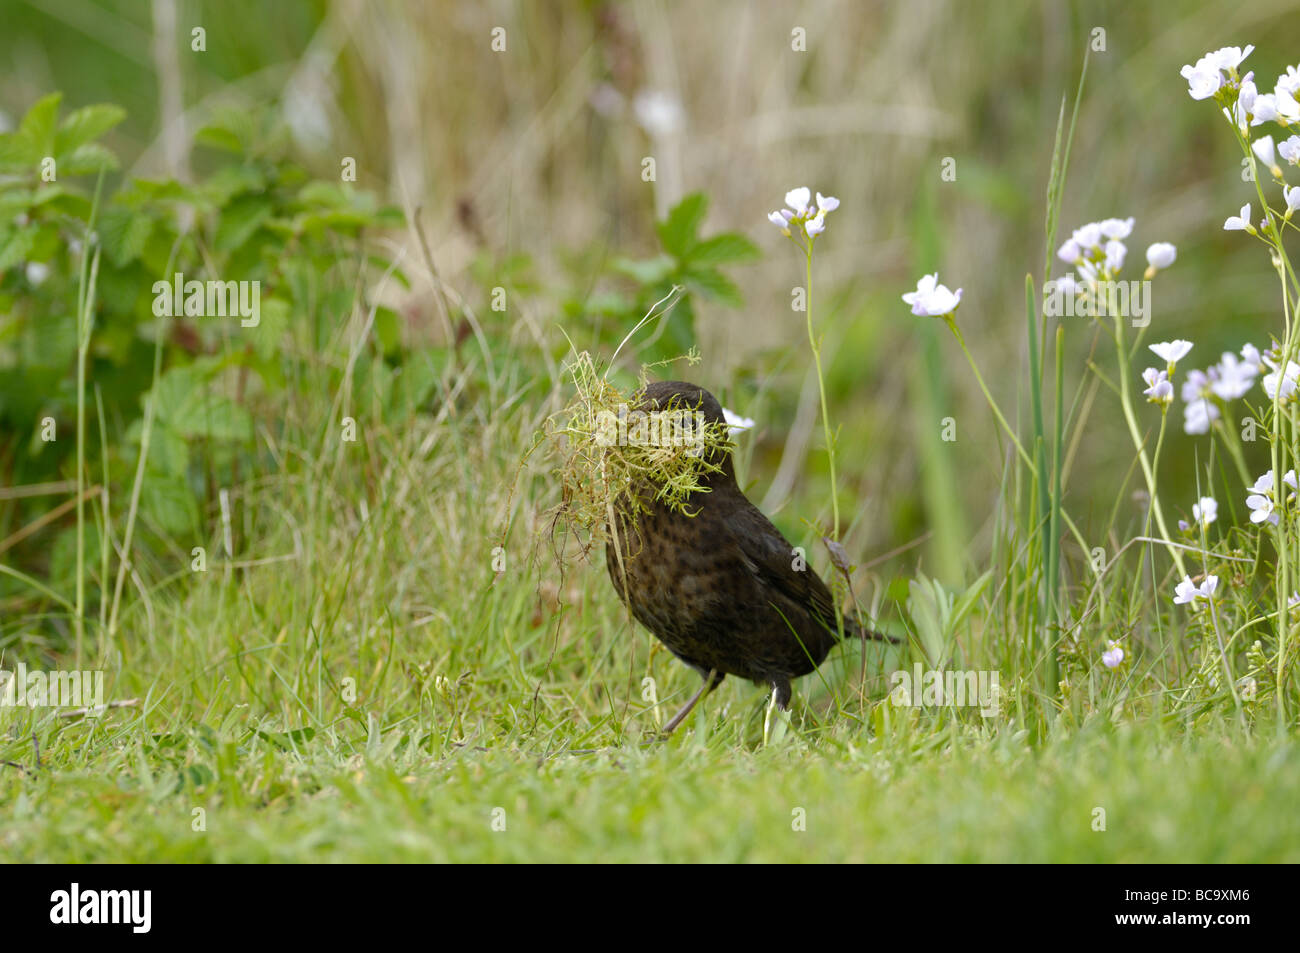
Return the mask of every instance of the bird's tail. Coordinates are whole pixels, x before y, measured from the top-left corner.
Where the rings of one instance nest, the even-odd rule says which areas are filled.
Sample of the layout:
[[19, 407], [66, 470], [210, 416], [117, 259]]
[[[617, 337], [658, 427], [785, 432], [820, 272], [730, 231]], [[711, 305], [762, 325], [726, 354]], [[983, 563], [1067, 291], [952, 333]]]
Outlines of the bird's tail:
[[846, 615], [844, 619], [844, 628], [845, 636], [849, 638], [860, 638], [865, 640], [878, 641], [893, 644], [901, 644], [902, 640], [896, 637], [868, 628], [861, 626], [850, 616]]

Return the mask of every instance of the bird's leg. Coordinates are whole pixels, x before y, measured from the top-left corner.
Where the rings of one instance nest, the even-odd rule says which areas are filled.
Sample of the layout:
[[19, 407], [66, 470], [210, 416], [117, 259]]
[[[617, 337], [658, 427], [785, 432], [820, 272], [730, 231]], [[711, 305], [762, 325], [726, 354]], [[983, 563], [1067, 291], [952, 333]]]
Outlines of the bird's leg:
[[[791, 687], [788, 678], [779, 677], [772, 680], [772, 694], [764, 717], [764, 746], [768, 744], [771, 739], [771, 733], [774, 711], [779, 709], [784, 713], [788, 712], [791, 695]], [[777, 740], [784, 736], [784, 726], [788, 725], [788, 715], [785, 715], [784, 720], [778, 724], [781, 728], [778, 734]]]
[[706, 676], [699, 690], [689, 700], [686, 704], [662, 729], [663, 735], [671, 734], [687, 716], [703, 696], [709, 693], [720, 684], [725, 676], [715, 670], [710, 670]]

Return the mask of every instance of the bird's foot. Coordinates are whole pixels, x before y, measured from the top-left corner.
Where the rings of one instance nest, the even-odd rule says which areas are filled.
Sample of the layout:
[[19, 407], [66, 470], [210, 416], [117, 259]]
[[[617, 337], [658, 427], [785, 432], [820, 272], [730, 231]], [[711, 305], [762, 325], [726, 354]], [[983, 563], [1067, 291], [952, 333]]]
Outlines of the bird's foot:
[[776, 744], [782, 741], [788, 733], [791, 721], [791, 712], [788, 706], [784, 708], [778, 704], [778, 695], [774, 693], [767, 707], [764, 719], [763, 741], [765, 747], [771, 744]]

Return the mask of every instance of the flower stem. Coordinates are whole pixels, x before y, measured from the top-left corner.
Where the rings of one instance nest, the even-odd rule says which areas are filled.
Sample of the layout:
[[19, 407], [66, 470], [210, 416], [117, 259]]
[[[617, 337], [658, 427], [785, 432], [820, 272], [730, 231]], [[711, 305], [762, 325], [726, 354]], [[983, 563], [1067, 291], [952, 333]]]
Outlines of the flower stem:
[[813, 290], [812, 269], [813, 248], [811, 239], [805, 250], [806, 272], [806, 321], [810, 346], [814, 358], [819, 389], [824, 435], [828, 458], [831, 488], [832, 514], [832, 531], [829, 537], [835, 541], [839, 541], [839, 513], [834, 443], [829, 420], [829, 412], [820, 353], [820, 345], [815, 336], [812, 319]]
[[1131, 389], [1129, 381], [1130, 366], [1123, 338], [1123, 317], [1115, 316], [1115, 339], [1119, 369], [1119, 377], [1121, 404], [1130, 435], [1135, 447], [1147, 486], [1150, 510], [1154, 514], [1161, 537], [1180, 575], [1187, 575], [1181, 552], [1172, 543], [1159, 502], [1154, 472], [1143, 442], [1132, 406]]

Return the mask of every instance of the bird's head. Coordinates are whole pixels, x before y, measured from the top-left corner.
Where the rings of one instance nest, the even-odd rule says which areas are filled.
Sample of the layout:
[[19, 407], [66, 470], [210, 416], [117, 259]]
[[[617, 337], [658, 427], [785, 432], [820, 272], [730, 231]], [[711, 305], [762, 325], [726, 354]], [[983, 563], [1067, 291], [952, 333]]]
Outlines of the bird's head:
[[[637, 409], [658, 413], [675, 412], [700, 415], [696, 420], [704, 425], [710, 435], [707, 441], [711, 446], [704, 456], [707, 461], [720, 467], [723, 479], [734, 480], [730, 446], [726, 439], [726, 421], [722, 406], [710, 392], [692, 383], [680, 381], [665, 381], [648, 384]], [[694, 433], [703, 436], [697, 428]], [[717, 441], [720, 435], [723, 442]]]

